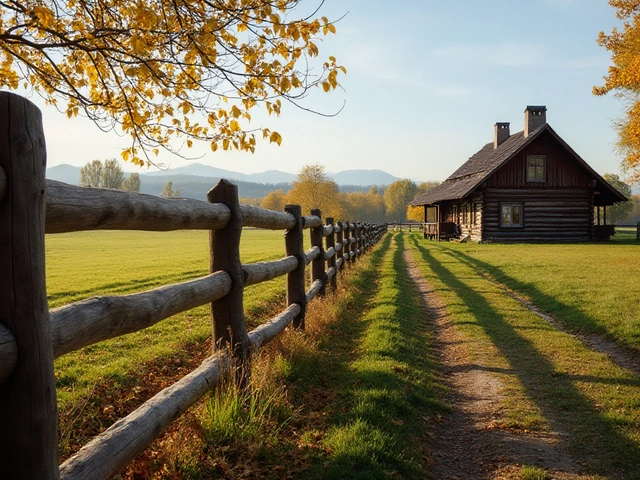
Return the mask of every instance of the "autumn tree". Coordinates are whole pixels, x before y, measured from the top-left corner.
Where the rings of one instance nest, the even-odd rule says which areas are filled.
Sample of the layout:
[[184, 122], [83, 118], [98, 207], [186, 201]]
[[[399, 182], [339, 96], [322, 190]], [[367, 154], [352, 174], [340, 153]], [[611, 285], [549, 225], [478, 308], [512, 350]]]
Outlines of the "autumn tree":
[[618, 146], [620, 151], [625, 157], [621, 164], [623, 169], [632, 182], [640, 183], [640, 47], [640, 2], [636, 0], [609, 0], [609, 4], [616, 10], [616, 16], [624, 22], [620, 29], [616, 28], [608, 35], [603, 32], [599, 34], [598, 43], [611, 52], [612, 62], [603, 86], [594, 87], [593, 91], [595, 95], [604, 95], [610, 92], [614, 92], [626, 102], [626, 116], [614, 124], [618, 132]]
[[384, 194], [384, 200], [387, 214], [387, 218], [391, 221], [402, 221], [406, 220], [407, 204], [415, 198], [417, 190], [417, 185], [412, 181], [408, 179], [402, 179], [388, 185]]
[[315, 18], [323, 1], [318, 0], [310, 17], [300, 15], [300, 0], [180, 0], [111, 1], [103, 0], [23, 0], [0, 2], [0, 88], [17, 89], [23, 85], [33, 89], [69, 117], [84, 115], [106, 130], [118, 127], [132, 142], [122, 153], [123, 159], [138, 164], [148, 163], [162, 148], [179, 154], [183, 144], [170, 141], [177, 136], [190, 148], [196, 139], [209, 143], [212, 149], [255, 151], [257, 133], [279, 145], [282, 136], [266, 127], [248, 128], [252, 109], [260, 105], [270, 114], [279, 115], [284, 102], [305, 108], [300, 102], [316, 86], [326, 92], [338, 88], [338, 73], [347, 71], [330, 55], [325, 62], [317, 60], [321, 38], [336, 31], [335, 26], [325, 17]]
[[[422, 206], [417, 207], [411, 206], [407, 206], [407, 219], [418, 222], [424, 222], [424, 207]], [[423, 182], [417, 185], [416, 193], [414, 199], [421, 195], [425, 193], [429, 190], [440, 184], [440, 182], [430, 181], [426, 182]]]
[[104, 161], [103, 176], [103, 188], [118, 189], [122, 189], [125, 178], [124, 177], [124, 173], [117, 160], [115, 159], [109, 159]]
[[[634, 206], [632, 202], [628, 201], [629, 202], [622, 202], [615, 204], [607, 209], [607, 218], [612, 224], [621, 223], [626, 223], [629, 219], [632, 213]], [[603, 178], [612, 186], [628, 198], [630, 198], [632, 194], [632, 189], [628, 184], [621, 180], [618, 175], [608, 173], [603, 175]]]
[[292, 189], [287, 195], [287, 201], [288, 203], [301, 205], [304, 214], [308, 214], [313, 209], [320, 209], [324, 217], [329, 217], [340, 218], [342, 213], [342, 209], [339, 198], [339, 189], [337, 184], [328, 177], [323, 166], [319, 165], [306, 165], [302, 169], [293, 183]]
[[140, 177], [138, 173], [131, 173], [129, 178], [125, 179], [121, 188], [126, 191], [136, 192], [140, 192], [140, 188], [141, 184]]
[[163, 190], [161, 194], [161, 197], [167, 198], [171, 198], [180, 197], [180, 190], [178, 189], [173, 190], [173, 183], [174, 182], [170, 181], [164, 185]]
[[121, 167], [116, 159], [109, 159], [102, 162], [95, 160], [88, 163], [81, 169], [80, 176], [80, 186], [89, 186], [99, 188], [122, 189], [124, 181], [124, 174]]
[[385, 222], [385, 205], [383, 197], [379, 194], [375, 186], [368, 192], [358, 192], [348, 193], [341, 196], [343, 207], [345, 214], [345, 218], [359, 221], [372, 222]]
[[287, 203], [287, 199], [285, 194], [282, 189], [280, 189], [273, 191], [269, 192], [262, 200], [259, 207], [266, 209], [278, 211], [283, 211], [285, 206]]
[[103, 188], [103, 163], [99, 160], [93, 160], [81, 168], [80, 175], [80, 185], [99, 188]]

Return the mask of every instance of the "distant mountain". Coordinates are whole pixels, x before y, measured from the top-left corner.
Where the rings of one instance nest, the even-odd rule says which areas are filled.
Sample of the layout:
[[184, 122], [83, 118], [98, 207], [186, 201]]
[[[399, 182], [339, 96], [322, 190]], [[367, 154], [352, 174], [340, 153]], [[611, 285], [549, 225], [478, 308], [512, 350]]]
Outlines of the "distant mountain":
[[80, 182], [80, 175], [81, 167], [72, 166], [72, 165], [64, 164], [52, 167], [46, 169], [46, 178], [59, 181], [70, 184], [78, 185]]
[[225, 178], [229, 180], [235, 180], [256, 183], [289, 183], [295, 179], [297, 175], [277, 170], [269, 170], [264, 172], [248, 174], [226, 170], [198, 163], [194, 163], [186, 166], [164, 171], [159, 171], [147, 173], [146, 175], [157, 177], [162, 177], [182, 175], [216, 178]]
[[193, 163], [186, 166], [178, 167], [174, 169], [150, 172], [149, 172], [144, 175], [153, 176], [171, 176], [184, 175], [204, 177], [225, 178], [230, 180], [234, 179], [239, 180], [246, 180], [247, 175], [242, 173], [227, 170], [198, 163]]
[[289, 173], [277, 170], [268, 170], [263, 172], [246, 175], [248, 181], [259, 183], [290, 183], [296, 179], [296, 175]]
[[381, 170], [375, 170], [357, 169], [355, 170], [346, 170], [330, 175], [338, 185], [355, 185], [359, 186], [382, 185], [388, 185], [400, 179]]
[[[251, 174], [244, 174], [201, 164], [192, 164], [167, 171], [140, 173], [141, 187], [141, 193], [160, 195], [165, 184], [169, 181], [173, 181], [173, 188], [180, 190], [181, 196], [188, 198], [205, 199], [208, 191], [221, 178], [229, 179], [238, 185], [240, 197], [257, 198], [266, 196], [270, 191], [281, 189], [286, 193], [292, 188], [291, 182], [296, 179], [296, 175], [276, 170], [269, 170], [264, 172]], [[330, 175], [340, 186], [344, 192], [366, 191], [370, 185], [387, 185], [397, 180], [397, 178], [381, 170], [349, 170]], [[71, 184], [78, 185], [80, 181], [80, 167], [68, 165], [58, 165], [47, 169], [46, 174], [47, 178]], [[129, 172], [124, 173], [128, 178]]]

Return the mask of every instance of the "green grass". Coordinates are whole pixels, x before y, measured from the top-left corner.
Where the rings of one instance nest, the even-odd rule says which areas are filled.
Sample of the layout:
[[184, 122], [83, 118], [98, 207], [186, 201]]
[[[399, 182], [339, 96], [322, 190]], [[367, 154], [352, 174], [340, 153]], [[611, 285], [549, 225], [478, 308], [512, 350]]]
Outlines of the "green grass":
[[543, 470], [537, 467], [533, 466], [528, 466], [526, 465], [521, 467], [520, 475], [522, 480], [546, 480], [550, 478], [548, 474]]
[[[212, 395], [198, 416], [203, 434], [202, 444], [192, 441], [189, 454], [171, 454], [166, 464], [174, 465], [171, 473], [188, 478], [211, 478], [249, 469], [255, 474], [267, 478], [379, 479], [394, 478], [425, 478], [426, 472], [422, 446], [433, 417], [447, 409], [441, 401], [442, 387], [436, 379], [437, 366], [433, 358], [431, 335], [419, 297], [409, 277], [402, 256], [403, 236], [389, 234], [372, 253], [359, 260], [356, 268], [349, 268], [341, 275], [339, 291], [315, 302], [307, 315], [305, 332], [287, 331], [259, 355], [252, 372], [252, 396], [231, 388]], [[197, 469], [189, 460], [195, 452], [202, 458]]]
[[466, 263], [474, 271], [486, 275], [527, 299], [574, 331], [605, 335], [640, 355], [640, 310], [638, 306], [638, 293], [640, 289], [640, 243], [634, 242], [616, 242], [589, 244], [529, 244], [507, 245], [447, 244], [446, 254]]
[[425, 474], [420, 446], [428, 428], [424, 420], [445, 409], [440, 397], [442, 390], [435, 378], [436, 366], [432, 356], [431, 336], [418, 295], [409, 277], [402, 256], [404, 238], [400, 235], [388, 235], [381, 248], [371, 255], [369, 268], [360, 275], [349, 294], [352, 303], [349, 312], [330, 328], [331, 335], [321, 347], [327, 351], [320, 365], [322, 376], [310, 374], [298, 379], [303, 383], [311, 381], [325, 385], [336, 396], [325, 412], [331, 418], [322, 442], [330, 454], [308, 476], [315, 478], [423, 478]]
[[[425, 276], [432, 282], [469, 346], [476, 363], [500, 376], [507, 394], [502, 420], [505, 427], [524, 429], [552, 429], [565, 433], [562, 443], [585, 467], [590, 474], [622, 475], [626, 478], [640, 478], [640, 383], [638, 377], [617, 366], [607, 355], [595, 352], [574, 337], [558, 330], [530, 311], [503, 291], [495, 280], [517, 291], [519, 286], [534, 301], [546, 299], [550, 302], [541, 306], [546, 310], [550, 305], [557, 308], [554, 312], [569, 324], [589, 318], [603, 329], [610, 324], [599, 320], [595, 313], [612, 306], [606, 298], [616, 298], [624, 302], [636, 302], [614, 279], [602, 278], [595, 288], [595, 283], [576, 282], [575, 277], [586, 275], [585, 268], [599, 268], [595, 259], [605, 262], [610, 258], [619, 263], [617, 273], [630, 272], [634, 261], [632, 246], [598, 245], [471, 245], [428, 242], [414, 234], [406, 237]], [[618, 288], [619, 292], [607, 292], [606, 288]]]
[[[163, 233], [147, 232], [112, 232], [108, 231], [52, 235], [46, 236], [47, 287], [50, 309], [97, 295], [123, 295], [200, 277], [208, 273], [209, 258], [208, 233], [200, 231], [187, 231]], [[211, 336], [211, 320], [208, 306], [202, 306], [175, 316], [145, 330], [90, 346], [57, 359], [55, 363], [55, 372], [57, 380], [59, 409], [61, 413], [61, 431], [67, 435], [79, 424], [82, 413], [99, 410], [115, 402], [108, 394], [133, 389], [146, 381], [136, 374], [146, 365], [155, 364], [154, 374], [158, 374], [164, 359], [171, 358], [171, 362], [185, 362], [190, 352], [189, 345], [201, 344]], [[245, 290], [245, 305], [248, 325], [257, 325], [277, 309], [284, 306], [284, 277], [250, 287]], [[284, 243], [281, 232], [246, 229], [242, 235], [241, 258], [244, 263], [273, 260], [284, 256]], [[61, 452], [66, 452], [65, 434]], [[93, 430], [100, 429], [103, 425], [93, 425]], [[105, 395], [104, 384], [109, 386]]]

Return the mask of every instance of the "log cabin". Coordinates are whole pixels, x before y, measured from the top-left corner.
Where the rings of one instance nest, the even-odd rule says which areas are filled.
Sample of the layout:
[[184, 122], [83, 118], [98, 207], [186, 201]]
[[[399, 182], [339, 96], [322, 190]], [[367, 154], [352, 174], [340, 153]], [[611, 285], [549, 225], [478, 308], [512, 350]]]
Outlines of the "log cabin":
[[583, 160], [547, 123], [545, 106], [526, 106], [524, 120], [524, 130], [510, 135], [510, 124], [505, 122], [495, 123], [494, 140], [483, 147], [441, 184], [413, 200], [410, 205], [424, 207], [424, 237], [432, 239], [464, 238], [480, 242], [577, 242], [607, 239], [614, 233], [614, 226], [606, 223], [606, 206], [629, 200], [608, 183]]

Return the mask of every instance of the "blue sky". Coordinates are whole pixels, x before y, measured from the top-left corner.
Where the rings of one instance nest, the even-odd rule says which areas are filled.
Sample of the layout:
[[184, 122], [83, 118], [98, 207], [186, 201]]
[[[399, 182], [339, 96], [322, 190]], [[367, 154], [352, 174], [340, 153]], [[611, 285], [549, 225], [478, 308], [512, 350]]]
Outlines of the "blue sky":
[[[525, 105], [547, 105], [547, 121], [598, 173], [618, 173], [619, 158], [615, 152], [612, 121], [623, 114], [623, 104], [613, 96], [593, 97], [591, 87], [601, 84], [611, 60], [608, 52], [595, 43], [600, 30], [609, 32], [618, 22], [606, 0], [459, 0], [433, 1], [327, 0], [321, 13], [332, 19], [343, 17], [336, 35], [320, 43], [320, 57], [335, 56], [349, 71], [340, 79], [345, 91], [311, 95], [305, 106], [328, 113], [336, 111], [346, 101], [345, 109], [335, 118], [325, 118], [285, 105], [280, 119], [255, 115], [254, 125], [267, 125], [283, 134], [282, 147], [260, 143], [256, 154], [220, 152], [212, 154], [206, 145], [200, 150], [205, 156], [195, 161], [246, 173], [275, 169], [296, 173], [306, 164], [322, 164], [331, 172], [356, 168], [381, 169], [399, 177], [417, 180], [442, 180], [492, 138], [494, 122], [511, 121], [511, 133], [522, 130]], [[104, 134], [84, 119], [68, 120], [56, 111], [43, 106], [50, 166], [65, 163], [82, 165], [91, 160], [117, 157], [127, 142], [114, 133]], [[166, 155], [159, 160], [172, 168], [187, 164], [186, 160]], [[305, 9], [316, 0], [304, 0]]]

